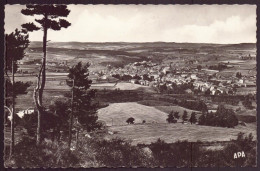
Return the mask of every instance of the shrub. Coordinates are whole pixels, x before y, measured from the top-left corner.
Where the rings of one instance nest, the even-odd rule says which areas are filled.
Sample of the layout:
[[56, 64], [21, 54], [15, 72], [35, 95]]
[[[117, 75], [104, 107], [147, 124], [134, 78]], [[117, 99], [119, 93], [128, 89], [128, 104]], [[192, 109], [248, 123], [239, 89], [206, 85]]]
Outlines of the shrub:
[[[245, 134], [240, 132], [237, 137], [237, 139], [228, 145], [223, 149], [222, 156], [221, 164], [227, 166], [243, 166], [241, 167], [250, 166], [255, 166], [256, 164], [256, 143], [257, 142], [253, 141], [253, 137], [251, 133], [247, 136], [245, 136]], [[244, 151], [246, 155], [246, 157], [234, 158], [234, 153], [240, 152]]]
[[[15, 152], [13, 157], [11, 160], [13, 161], [6, 161], [7, 167], [15, 167], [32, 168], [47, 167], [45, 168], [54, 167], [79, 167], [78, 162], [79, 164], [79, 161], [75, 154], [71, 153], [69, 153], [67, 144], [65, 143], [61, 143], [44, 140], [40, 146], [35, 146], [36, 143], [34, 139], [29, 139], [31, 138], [24, 137], [15, 147]], [[9, 165], [12, 164], [14, 165]]]
[[174, 111], [174, 117], [178, 119], [180, 118], [179, 114], [180, 113], [176, 111], [175, 113]]
[[101, 165], [101, 166], [112, 167], [142, 167], [149, 167], [151, 164], [151, 158], [140, 148], [136, 146], [132, 146], [129, 142], [124, 141], [120, 139], [113, 139], [111, 140], [107, 140], [97, 141], [95, 144], [96, 154], [96, 158]]
[[129, 124], [134, 124], [134, 120], [136, 120], [132, 117], [129, 118], [125, 121]]
[[154, 158], [155, 166], [174, 167], [178, 166], [179, 167], [187, 167], [191, 166], [191, 146], [189, 142], [185, 141], [179, 141], [175, 143], [171, 144], [167, 144], [167, 143], [160, 139], [159, 138], [156, 142], [152, 143], [151, 142], [150, 148], [152, 152]]
[[173, 110], [169, 115], [168, 113], [168, 118], [165, 120], [169, 123], [176, 123], [177, 121], [174, 117]]

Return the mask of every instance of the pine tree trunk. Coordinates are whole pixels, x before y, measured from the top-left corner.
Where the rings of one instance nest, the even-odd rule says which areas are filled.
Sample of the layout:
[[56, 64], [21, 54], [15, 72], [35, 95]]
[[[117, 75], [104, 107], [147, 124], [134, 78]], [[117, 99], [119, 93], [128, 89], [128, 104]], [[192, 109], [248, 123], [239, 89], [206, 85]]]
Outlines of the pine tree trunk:
[[15, 105], [15, 98], [14, 85], [15, 81], [14, 83], [14, 62], [12, 59], [12, 85], [13, 83], [12, 88], [12, 106], [11, 121], [11, 138], [10, 153], [10, 158], [13, 154], [14, 150], [14, 121]]
[[69, 138], [68, 145], [70, 151], [71, 145], [72, 135], [72, 131], [73, 117], [73, 108], [74, 94], [74, 78], [73, 80], [72, 94], [71, 109], [70, 121], [69, 130]]
[[80, 130], [78, 126], [79, 126], [78, 116], [76, 119], [77, 127], [77, 129], [76, 132], [77, 130], [76, 135], [76, 148], [77, 150], [78, 146], [79, 132]]
[[36, 144], [39, 145], [40, 145], [41, 141], [41, 137], [42, 139], [41, 134], [41, 112], [42, 114], [41, 109], [38, 109], [38, 116], [37, 120], [38, 118], [37, 129], [37, 139]]
[[[39, 145], [41, 144], [42, 138], [42, 115], [44, 110], [42, 102], [43, 95], [43, 91], [45, 86], [46, 76], [46, 55], [47, 37], [47, 29], [48, 28], [44, 27], [43, 44], [43, 53], [42, 64], [42, 68], [39, 74], [41, 77], [41, 83], [40, 87], [38, 87], [38, 97], [39, 98], [35, 99], [37, 104], [39, 105], [36, 105], [38, 112], [38, 116], [37, 133], [37, 139], [36, 144]], [[39, 79], [40, 79], [40, 77], [38, 78]], [[47, 20], [47, 17], [46, 18]]]

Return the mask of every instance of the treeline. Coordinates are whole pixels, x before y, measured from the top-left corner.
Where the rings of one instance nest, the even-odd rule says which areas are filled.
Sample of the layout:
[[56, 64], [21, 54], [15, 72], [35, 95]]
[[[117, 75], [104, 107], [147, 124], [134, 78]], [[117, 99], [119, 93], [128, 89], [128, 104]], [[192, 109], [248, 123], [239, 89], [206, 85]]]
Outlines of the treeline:
[[138, 80], [144, 79], [143, 80], [151, 81], [155, 80], [147, 74], [145, 74], [141, 76], [137, 75], [137, 74], [133, 76], [126, 74], [122, 75], [122, 76], [118, 74], [113, 74], [112, 77], [116, 78], [123, 81], [128, 81], [132, 79], [133, 79], [137, 80], [136, 84], [137, 82], [138, 84]]
[[[185, 121], [189, 121], [192, 124], [196, 124], [197, 122], [197, 120], [196, 113], [194, 112], [191, 113], [191, 116], [188, 120], [188, 114], [186, 110], [183, 111], [182, 119], [182, 123], [187, 122]], [[177, 120], [181, 118], [180, 117], [179, 112], [175, 111], [176, 112], [172, 111], [168, 114], [168, 116], [166, 120], [169, 123], [177, 123]]]
[[182, 100], [178, 102], [178, 105], [185, 108], [193, 110], [202, 111], [208, 111], [206, 103], [200, 100], [199, 101], [187, 100]]
[[[78, 150], [74, 150], [69, 153], [66, 144], [54, 142], [45, 141], [41, 144], [41, 148], [29, 145], [35, 143], [33, 139], [24, 138], [21, 142], [17, 144], [17, 153], [15, 154], [13, 159], [16, 163], [15, 167], [21, 167], [25, 168], [32, 167], [123, 167], [159, 167], [157, 166], [166, 167], [237, 167], [256, 166], [256, 141], [253, 140], [252, 134], [246, 135], [243, 133], [239, 133], [236, 139], [227, 144], [223, 144], [223, 148], [218, 150], [206, 149], [202, 142], [197, 142], [179, 141], [169, 144], [164, 141], [159, 139], [149, 145], [139, 144], [135, 147], [128, 142], [120, 139], [105, 140], [101, 140], [97, 138], [87, 139], [80, 139]], [[234, 154], [238, 152], [246, 152], [246, 157], [234, 158]], [[7, 160], [7, 166], [11, 167], [15, 164], [10, 160]], [[210, 146], [211, 143], [206, 143]]]
[[[177, 167], [222, 167], [226, 166], [230, 167], [245, 166], [256, 166], [256, 143], [253, 139], [252, 133], [247, 136], [246, 137], [243, 133], [239, 133], [236, 140], [232, 141], [229, 145], [224, 145], [224, 148], [220, 150], [206, 150], [205, 148], [201, 147], [199, 142], [195, 143], [184, 141], [179, 141], [175, 143], [169, 144], [160, 139], [150, 145], [149, 148], [151, 149], [154, 159], [154, 165], [160, 166]], [[234, 158], [234, 154], [238, 152], [243, 152], [241, 151], [247, 152], [248, 157], [242, 158], [237, 158], [239, 159]]]
[[216, 65], [214, 65], [208, 66], [208, 69], [221, 71], [228, 68], [227, 65], [223, 64], [218, 63], [220, 64]]
[[211, 112], [203, 112], [203, 113], [199, 118], [199, 122], [197, 122], [201, 125], [214, 126], [223, 127], [234, 128], [237, 124], [238, 126], [238, 120], [236, 116], [234, 111], [231, 109], [226, 109], [223, 105], [219, 105], [219, 106], [216, 112], [215, 113]]

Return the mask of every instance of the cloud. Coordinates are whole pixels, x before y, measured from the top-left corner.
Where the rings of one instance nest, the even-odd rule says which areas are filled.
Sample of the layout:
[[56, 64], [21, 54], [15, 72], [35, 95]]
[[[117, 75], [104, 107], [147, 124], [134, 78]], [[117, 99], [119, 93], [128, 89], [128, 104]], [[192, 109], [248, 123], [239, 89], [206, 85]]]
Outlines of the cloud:
[[164, 37], [167, 41], [174, 40], [177, 42], [187, 42], [202, 43], [200, 42], [209, 43], [231, 43], [252, 42], [256, 42], [256, 18], [253, 14], [243, 20], [238, 16], [232, 16], [228, 18], [224, 21], [216, 20], [211, 24], [207, 26], [195, 25], [184, 25], [183, 27], [176, 29], [170, 29], [164, 32]]
[[[256, 5], [250, 5], [175, 5], [118, 5], [68, 5], [71, 12], [66, 19], [72, 23], [71, 27], [57, 31], [48, 30], [48, 39], [52, 41], [70, 41], [93, 42], [116, 42], [120, 41], [129, 42], [151, 42], [155, 41], [178, 42], [211, 43], [229, 43], [256, 42]], [[34, 21], [33, 17], [24, 16], [19, 12], [25, 6], [13, 5], [6, 5], [6, 12], [7, 15], [5, 29], [8, 34], [24, 22]], [[30, 40], [42, 41], [42, 31], [30, 33]]]

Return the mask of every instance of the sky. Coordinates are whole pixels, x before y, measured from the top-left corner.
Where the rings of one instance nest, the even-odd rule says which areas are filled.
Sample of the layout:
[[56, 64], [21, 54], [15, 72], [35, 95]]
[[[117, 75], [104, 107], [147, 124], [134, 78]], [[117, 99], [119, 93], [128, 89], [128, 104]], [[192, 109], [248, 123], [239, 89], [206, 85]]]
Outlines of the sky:
[[[158, 41], [167, 42], [213, 43], [227, 44], [234, 43], [256, 43], [256, 5], [67, 5], [71, 12], [66, 19], [72, 24], [69, 28], [58, 31], [48, 30], [48, 40], [55, 42], [67, 42], [71, 41], [84, 42], [154, 42]], [[12, 33], [16, 28], [21, 29], [21, 24], [34, 21], [34, 17], [21, 15], [21, 9], [25, 9], [25, 5], [5, 5], [5, 33]], [[29, 37], [30, 41], [42, 41], [43, 31], [29, 32]]]

